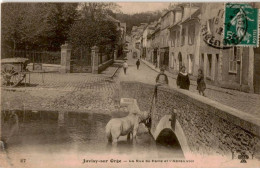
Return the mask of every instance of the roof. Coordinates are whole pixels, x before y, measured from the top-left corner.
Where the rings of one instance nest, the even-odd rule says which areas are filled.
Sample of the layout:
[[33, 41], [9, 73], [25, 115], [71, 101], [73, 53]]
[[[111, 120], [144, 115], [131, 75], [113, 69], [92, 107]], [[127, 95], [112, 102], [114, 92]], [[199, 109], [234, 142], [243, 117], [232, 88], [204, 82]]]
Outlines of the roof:
[[121, 23], [119, 22], [121, 21], [117, 20], [111, 16], [109, 15], [106, 16], [109, 21], [117, 23]]
[[174, 11], [181, 11], [182, 9], [182, 8], [178, 6], [173, 9], [171, 10]]
[[196, 18], [197, 18], [200, 13], [200, 9], [193, 9], [191, 12], [191, 13], [190, 17], [188, 17], [182, 20], [182, 23], [185, 23]]
[[170, 10], [166, 10], [168, 11], [164, 12], [162, 16], [161, 15], [162, 18], [168, 14], [168, 13], [174, 11], [172, 9]]
[[177, 26], [181, 26], [179, 24], [182, 22], [180, 21], [176, 23], [175, 23], [171, 25], [170, 25], [168, 29], [170, 29]]

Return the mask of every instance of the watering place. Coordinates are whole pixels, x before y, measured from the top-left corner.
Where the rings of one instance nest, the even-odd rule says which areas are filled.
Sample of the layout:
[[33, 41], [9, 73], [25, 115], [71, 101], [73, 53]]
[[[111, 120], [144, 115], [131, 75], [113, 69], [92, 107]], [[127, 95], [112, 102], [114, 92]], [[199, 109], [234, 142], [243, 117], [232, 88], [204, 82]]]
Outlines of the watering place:
[[[1, 139], [4, 143], [4, 150], [0, 150], [6, 154], [0, 157], [9, 158], [9, 164], [14, 165], [21, 162], [22, 159], [34, 164], [39, 162], [38, 159], [42, 162], [56, 162], [60, 158], [72, 158], [76, 156], [79, 163], [89, 160], [97, 160], [100, 158], [94, 158], [95, 154], [96, 156], [109, 155], [128, 156], [133, 159], [146, 159], [169, 158], [173, 159], [178, 158], [184, 158], [180, 148], [176, 146], [170, 146], [164, 143], [163, 145], [156, 143], [147, 131], [145, 131], [145, 126], [141, 125], [137, 134], [137, 142], [134, 146], [132, 141], [127, 141], [127, 137], [123, 136], [119, 138], [117, 146], [113, 148], [112, 144], [108, 143], [105, 132], [105, 126], [112, 117], [111, 115], [97, 114], [79, 113], [63, 111], [9, 111], [1, 111], [2, 131], [2, 135]], [[122, 117], [126, 115], [126, 113], [118, 113], [116, 117]], [[87, 156], [91, 156], [93, 158], [88, 158]]]

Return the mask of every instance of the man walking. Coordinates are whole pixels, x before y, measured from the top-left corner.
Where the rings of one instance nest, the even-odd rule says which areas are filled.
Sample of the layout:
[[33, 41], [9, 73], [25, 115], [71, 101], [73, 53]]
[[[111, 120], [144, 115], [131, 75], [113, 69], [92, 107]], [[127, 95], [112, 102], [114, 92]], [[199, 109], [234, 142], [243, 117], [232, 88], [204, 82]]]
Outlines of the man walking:
[[124, 73], [126, 76], [126, 71], [128, 67], [128, 65], [126, 61], [124, 61], [123, 65]]
[[138, 59], [136, 63], [137, 69], [139, 69], [140, 64], [140, 60]]

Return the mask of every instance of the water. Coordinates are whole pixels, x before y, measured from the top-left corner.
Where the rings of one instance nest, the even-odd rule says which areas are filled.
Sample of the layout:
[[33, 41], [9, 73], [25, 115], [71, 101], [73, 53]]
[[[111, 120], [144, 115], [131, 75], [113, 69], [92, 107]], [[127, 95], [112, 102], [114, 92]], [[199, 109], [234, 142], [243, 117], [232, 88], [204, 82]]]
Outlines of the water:
[[[182, 150], [179, 147], [163, 145], [158, 145], [149, 134], [143, 125], [140, 126], [137, 138], [137, 144], [134, 145], [131, 141], [127, 141], [125, 136], [120, 138], [117, 146], [115, 147], [108, 143], [105, 133], [105, 126], [112, 116], [101, 114], [91, 114], [59, 111], [61, 112], [53, 111], [1, 111], [1, 119], [2, 139], [5, 145], [5, 150], [0, 151], [2, 153], [0, 161], [7, 159], [7, 163], [12, 166], [20, 166], [22, 162], [21, 159], [26, 159], [27, 163], [21, 166], [34, 166], [34, 165], [46, 167], [46, 162], [50, 167], [52, 162], [56, 164], [55, 166], [61, 167], [58, 162], [64, 166], [64, 161], [76, 161], [76, 165], [84, 161], [84, 159], [93, 159], [111, 156], [119, 158], [134, 159], [183, 158]], [[112, 117], [121, 117], [126, 114], [117, 114]], [[72, 164], [71, 166], [76, 166]]]

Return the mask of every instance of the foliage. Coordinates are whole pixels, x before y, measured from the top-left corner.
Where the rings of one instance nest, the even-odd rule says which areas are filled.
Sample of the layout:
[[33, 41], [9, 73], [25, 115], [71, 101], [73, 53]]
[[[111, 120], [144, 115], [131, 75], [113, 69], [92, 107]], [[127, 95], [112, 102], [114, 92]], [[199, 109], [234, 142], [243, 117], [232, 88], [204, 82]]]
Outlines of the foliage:
[[59, 49], [61, 44], [67, 39], [68, 33], [71, 26], [77, 18], [77, 3], [2, 3], [2, 44], [13, 48], [13, 49], [44, 50], [55, 50]]
[[74, 47], [88, 48], [89, 49], [95, 45], [101, 48], [107, 47], [107, 45], [111, 45], [109, 49], [113, 49], [118, 40], [119, 36], [119, 32], [115, 23], [109, 19], [111, 15], [110, 15], [117, 6], [113, 3], [80, 3], [80, 9], [79, 13], [81, 14], [81, 19], [76, 22], [72, 25], [69, 34], [69, 40]]
[[155, 21], [159, 19], [162, 13], [161, 11], [157, 11], [155, 12], [145, 12], [133, 14], [129, 14], [117, 13], [116, 15], [117, 19], [121, 21], [121, 22], [125, 22], [127, 27], [127, 32], [129, 35], [133, 26], [138, 26], [142, 23], [149, 23]]
[[39, 50], [49, 50], [53, 51], [60, 50], [60, 46], [67, 40], [71, 41], [75, 47], [80, 47], [89, 48], [94, 45], [103, 46], [110, 44], [114, 47], [119, 37], [119, 33], [114, 22], [110, 21], [108, 16], [115, 16], [113, 12], [118, 10], [118, 6], [114, 3], [97, 3], [91, 2], [93, 3], [2, 3], [2, 46], [3, 50], [7, 47], [14, 49]]

